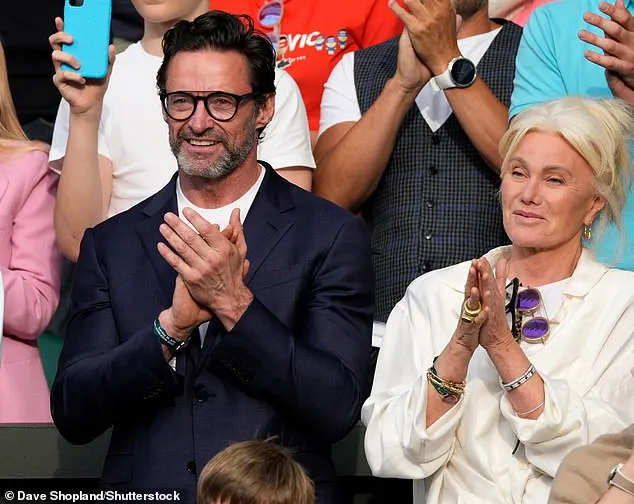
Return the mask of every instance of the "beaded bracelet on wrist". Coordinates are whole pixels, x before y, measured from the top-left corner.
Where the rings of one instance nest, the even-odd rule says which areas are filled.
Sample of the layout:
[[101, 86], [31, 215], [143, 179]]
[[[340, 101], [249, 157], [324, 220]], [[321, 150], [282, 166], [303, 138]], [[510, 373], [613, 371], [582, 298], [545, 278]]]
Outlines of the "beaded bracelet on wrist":
[[189, 343], [190, 337], [184, 340], [178, 340], [168, 335], [164, 328], [160, 324], [158, 317], [153, 324], [153, 333], [158, 337], [161, 342], [169, 348], [172, 352], [176, 353], [184, 349]]
[[437, 392], [437, 393], [441, 395], [445, 401], [454, 404], [458, 401], [459, 397], [465, 392], [466, 382], [456, 382], [445, 380], [438, 376], [435, 366], [436, 357], [433, 362], [432, 366], [427, 370], [427, 379]]

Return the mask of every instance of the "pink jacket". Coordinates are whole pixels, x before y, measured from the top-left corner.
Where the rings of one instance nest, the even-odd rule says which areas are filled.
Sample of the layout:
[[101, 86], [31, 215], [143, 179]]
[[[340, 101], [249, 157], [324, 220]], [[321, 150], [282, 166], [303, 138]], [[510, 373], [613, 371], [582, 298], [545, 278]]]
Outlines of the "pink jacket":
[[4, 285], [4, 315], [0, 370], [0, 423], [34, 423], [51, 422], [48, 387], [43, 370], [36, 338], [42, 333], [49, 322], [59, 302], [61, 256], [55, 245], [53, 217], [57, 176], [47, 168], [47, 154], [41, 151], [30, 151], [23, 155], [0, 162], [0, 269]]

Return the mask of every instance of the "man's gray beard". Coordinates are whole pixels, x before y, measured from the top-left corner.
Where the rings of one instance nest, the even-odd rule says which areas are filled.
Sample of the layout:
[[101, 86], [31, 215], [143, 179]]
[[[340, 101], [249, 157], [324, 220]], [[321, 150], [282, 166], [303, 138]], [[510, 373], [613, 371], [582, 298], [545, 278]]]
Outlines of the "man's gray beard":
[[188, 161], [183, 153], [179, 148], [183, 141], [179, 144], [175, 139], [170, 138], [170, 147], [177, 160], [179, 169], [189, 176], [196, 177], [201, 177], [210, 180], [219, 180], [229, 175], [245, 162], [255, 144], [255, 114], [246, 126], [247, 133], [241, 145], [235, 146], [230, 146], [223, 142], [224, 151], [219, 159], [214, 163], [209, 165], [203, 169], [196, 168]]
[[488, 4], [487, 0], [455, 0], [455, 5], [456, 13], [462, 17], [463, 21], [467, 20], [484, 7], [484, 6]]

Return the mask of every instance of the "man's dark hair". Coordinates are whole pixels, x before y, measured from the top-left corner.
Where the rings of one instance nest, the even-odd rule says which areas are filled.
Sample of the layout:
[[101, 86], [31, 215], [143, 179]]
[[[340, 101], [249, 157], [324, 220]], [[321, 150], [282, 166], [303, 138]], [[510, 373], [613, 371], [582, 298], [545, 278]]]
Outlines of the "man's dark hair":
[[266, 35], [254, 28], [253, 20], [247, 15], [233, 15], [222, 11], [214, 10], [201, 15], [192, 21], [180, 21], [172, 28], [166, 32], [163, 41], [164, 58], [157, 75], [157, 85], [160, 92], [165, 92], [168, 65], [178, 52], [191, 51], [209, 50], [218, 51], [235, 51], [243, 55], [247, 62], [250, 76], [251, 92], [256, 94], [255, 103], [263, 103], [267, 95], [275, 92], [275, 52], [272, 44]]

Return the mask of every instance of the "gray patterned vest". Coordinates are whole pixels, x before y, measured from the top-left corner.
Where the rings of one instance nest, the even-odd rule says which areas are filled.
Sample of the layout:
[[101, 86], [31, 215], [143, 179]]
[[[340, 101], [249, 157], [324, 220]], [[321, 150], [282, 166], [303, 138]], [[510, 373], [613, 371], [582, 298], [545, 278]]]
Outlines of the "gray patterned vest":
[[[453, 115], [436, 132], [432, 132], [414, 103], [401, 124], [392, 157], [375, 192], [362, 208], [362, 214], [371, 228], [377, 300], [376, 320], [386, 321], [391, 310], [404, 294], [409, 283], [421, 274], [480, 256], [491, 249], [509, 242], [503, 228], [498, 196], [499, 178], [484, 162]], [[521, 28], [513, 23], [495, 20], [504, 25], [477, 66], [478, 74], [497, 98], [509, 106], [515, 69], [515, 58], [522, 32]], [[387, 82], [395, 73], [398, 53], [398, 37], [354, 54], [354, 75], [358, 100], [362, 113], [366, 112], [378, 97]]]

